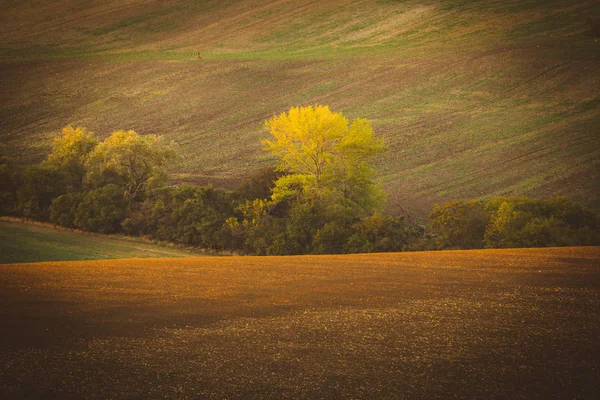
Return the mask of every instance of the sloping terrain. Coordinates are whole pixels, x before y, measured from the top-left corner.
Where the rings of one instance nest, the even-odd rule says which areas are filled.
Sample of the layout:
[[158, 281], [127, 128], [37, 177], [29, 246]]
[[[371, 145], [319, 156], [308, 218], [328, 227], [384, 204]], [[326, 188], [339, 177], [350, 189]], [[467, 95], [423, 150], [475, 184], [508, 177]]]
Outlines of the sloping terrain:
[[0, 265], [0, 383], [0, 397], [7, 400], [30, 398], [91, 399], [263, 399], [368, 398], [389, 399], [506, 398], [595, 399], [598, 392], [600, 248], [534, 249], [432, 252], [343, 256], [245, 257], [125, 260]]
[[48, 261], [95, 260], [105, 259], [161, 257], [184, 257], [197, 256], [200, 254], [173, 248], [163, 247], [131, 238], [78, 232], [60, 228], [37, 224], [26, 224], [13, 221], [0, 220], [0, 264]]
[[160, 133], [180, 143], [183, 158], [174, 171], [178, 179], [233, 187], [248, 174], [273, 161], [261, 151], [260, 139], [266, 136], [262, 121], [295, 105], [326, 104], [348, 116], [368, 118], [390, 147], [379, 163], [382, 179], [390, 194], [390, 209], [398, 213], [398, 206], [420, 217], [427, 213], [433, 203], [452, 199], [517, 194], [545, 197], [562, 194], [599, 209], [600, 44], [591, 34], [588, 17], [600, 14], [599, 2], [458, 0], [438, 1], [342, 0], [314, 1], [208, 0], [76, 2], [64, 0], [41, 2], [36, 8], [25, 2], [9, 1], [0, 13], [0, 151], [27, 163], [40, 160], [60, 128], [68, 124], [83, 125], [103, 138], [116, 129], [133, 129], [143, 134]]

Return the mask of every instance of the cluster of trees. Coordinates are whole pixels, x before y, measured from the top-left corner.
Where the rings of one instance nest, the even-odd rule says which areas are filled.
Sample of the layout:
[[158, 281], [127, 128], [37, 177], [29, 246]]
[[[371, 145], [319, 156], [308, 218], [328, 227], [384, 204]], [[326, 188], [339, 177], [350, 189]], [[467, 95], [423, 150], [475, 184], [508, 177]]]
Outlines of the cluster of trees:
[[277, 169], [280, 175], [276, 177], [269, 196], [247, 200], [237, 208], [238, 215], [227, 220], [225, 229], [232, 242], [246, 252], [259, 254], [348, 253], [382, 251], [402, 251], [415, 236], [415, 231], [400, 218], [396, 218], [382, 213], [386, 195], [376, 180], [372, 162], [385, 147], [382, 141], [375, 138], [372, 127], [365, 119], [356, 119], [350, 123], [341, 113], [335, 113], [325, 106], [292, 108], [287, 112], [266, 121], [265, 125], [273, 139], [263, 141], [266, 150], [270, 151], [279, 161]]
[[436, 207], [429, 217], [431, 232], [427, 235], [424, 228], [405, 223], [404, 219], [384, 214], [385, 194], [375, 176], [373, 161], [385, 148], [383, 142], [376, 138], [368, 121], [361, 119], [349, 121], [340, 113], [333, 112], [326, 106], [292, 108], [264, 123], [272, 138], [263, 142], [265, 149], [278, 159], [277, 167], [264, 169], [232, 193], [211, 187], [177, 186], [168, 181], [167, 166], [177, 165], [177, 147], [153, 135], [142, 136], [133, 131], [116, 131], [102, 142], [84, 128], [66, 127], [54, 141], [50, 154], [41, 164], [19, 169], [6, 158], [0, 159], [0, 213], [28, 218], [92, 232], [129, 234], [211, 250], [264, 255], [286, 254], [379, 252], [442, 248], [523, 247], [599, 244], [597, 216], [563, 198], [540, 200], [525, 198], [495, 198], [486, 203], [478, 201], [455, 201]]
[[529, 247], [570, 246], [579, 245], [600, 245], [600, 222], [597, 214], [591, 212], [563, 197], [544, 200], [525, 197], [496, 197], [487, 202], [475, 200], [465, 201], [454, 201], [435, 207], [428, 219], [438, 248], [459, 249]]
[[102, 142], [83, 128], [73, 128], [69, 126], [62, 130], [62, 135], [55, 139], [49, 156], [40, 164], [18, 169], [6, 158], [0, 159], [0, 169], [3, 183], [0, 192], [2, 214], [17, 215], [40, 221], [47, 221], [67, 227], [102, 233], [113, 233], [121, 231], [123, 221], [138, 204], [144, 201], [152, 190], [165, 184], [166, 180], [165, 166], [176, 154], [173, 145], [164, 143], [160, 137], [152, 135], [142, 137], [133, 131], [117, 131]]
[[264, 147], [279, 159], [278, 167], [263, 170], [233, 193], [211, 187], [175, 186], [167, 180], [167, 166], [173, 164], [177, 157], [175, 146], [154, 135], [142, 136], [133, 131], [117, 131], [102, 142], [84, 128], [66, 127], [54, 141], [50, 155], [40, 164], [19, 170], [5, 158], [0, 163], [0, 211], [5, 215], [15, 215], [92, 232], [140, 235], [158, 240], [214, 250], [225, 250], [248, 254], [286, 254], [401, 251], [416, 234], [403, 220], [382, 213], [385, 195], [375, 178], [371, 162], [384, 148], [383, 143], [375, 138], [371, 126], [364, 118], [350, 122], [340, 113], [335, 113], [323, 106], [293, 108], [265, 123], [273, 139], [264, 141]]

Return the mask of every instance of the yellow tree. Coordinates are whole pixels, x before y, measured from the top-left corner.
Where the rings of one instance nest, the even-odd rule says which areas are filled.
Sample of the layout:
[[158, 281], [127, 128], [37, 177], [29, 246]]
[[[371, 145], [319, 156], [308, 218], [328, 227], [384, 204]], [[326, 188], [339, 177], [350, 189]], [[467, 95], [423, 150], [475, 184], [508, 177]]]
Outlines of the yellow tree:
[[273, 194], [273, 200], [278, 200], [299, 192], [311, 193], [334, 200], [350, 202], [368, 212], [381, 207], [385, 196], [379, 184], [375, 179], [375, 171], [371, 164], [385, 147], [382, 140], [376, 138], [369, 122], [365, 119], [355, 119], [350, 123], [341, 112], [333, 112], [326, 106], [317, 105], [304, 107], [292, 107], [287, 113], [283, 113], [265, 122], [265, 126], [272, 136], [272, 139], [263, 141], [266, 150], [270, 151], [279, 161], [278, 168], [289, 174], [278, 179]]
[[77, 127], [67, 126], [62, 129], [62, 134], [54, 139], [51, 152], [44, 162], [44, 166], [61, 171], [65, 176], [67, 187], [71, 190], [78, 190], [81, 188], [83, 176], [85, 175], [85, 163], [86, 159], [98, 143], [97, 139], [83, 127]]
[[107, 176], [118, 177], [125, 187], [125, 197], [130, 201], [139, 197], [151, 183], [166, 179], [166, 170], [168, 163], [174, 159], [175, 153], [174, 144], [165, 143], [160, 136], [150, 135], [142, 136], [131, 130], [127, 131], [121, 130], [115, 132], [96, 147], [87, 160], [89, 178], [92, 182], [99, 181], [102, 185]]

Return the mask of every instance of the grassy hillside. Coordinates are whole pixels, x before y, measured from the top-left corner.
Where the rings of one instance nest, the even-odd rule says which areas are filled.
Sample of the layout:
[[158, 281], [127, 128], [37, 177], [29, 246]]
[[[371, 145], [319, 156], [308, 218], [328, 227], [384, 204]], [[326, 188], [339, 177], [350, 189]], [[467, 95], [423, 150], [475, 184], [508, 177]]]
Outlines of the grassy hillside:
[[91, 260], [126, 258], [169, 257], [189, 257], [197, 254], [190, 252], [158, 246], [131, 239], [84, 233], [80, 233], [48, 226], [24, 224], [0, 219], [0, 264], [7, 263], [16, 263], [50, 261]]
[[562, 194], [600, 209], [600, 112], [600, 67], [599, 44], [588, 33], [587, 17], [600, 15], [600, 3], [593, 1], [576, 2], [529, 0], [492, 1], [439, 0], [425, 1], [363, 0], [359, 1], [207, 0], [78, 2], [59, 0], [32, 7], [26, 2], [9, 1], [0, 13], [0, 136], [0, 151], [26, 162], [41, 160], [53, 136], [66, 124], [81, 124], [103, 137], [120, 128], [166, 135], [181, 144], [183, 159], [174, 171], [178, 179], [232, 186], [258, 168], [272, 161], [261, 151], [260, 139], [265, 137], [262, 121], [295, 105], [326, 104], [350, 117], [368, 117], [391, 148], [379, 162], [382, 180], [391, 194], [389, 202], [422, 217], [434, 203], [451, 199], [516, 194], [543, 196]]
[[257, 399], [372, 398], [391, 399], [502, 398], [594, 398], [598, 388], [598, 312], [600, 248], [557, 248], [359, 255], [351, 256], [243, 257], [93, 261], [0, 266], [0, 342], [1, 398], [119, 399], [198, 398]]

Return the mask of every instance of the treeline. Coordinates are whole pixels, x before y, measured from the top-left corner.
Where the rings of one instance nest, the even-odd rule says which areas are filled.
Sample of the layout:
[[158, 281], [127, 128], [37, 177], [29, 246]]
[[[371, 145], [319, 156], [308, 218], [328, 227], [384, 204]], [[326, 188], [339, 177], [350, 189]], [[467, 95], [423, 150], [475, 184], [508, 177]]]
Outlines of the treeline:
[[374, 197], [381, 195], [368, 180], [362, 181], [354, 173], [339, 191], [332, 186], [342, 183], [323, 172], [322, 178], [328, 185], [317, 185], [305, 176], [278, 171], [274, 168], [265, 168], [232, 192], [206, 186], [173, 185], [167, 178], [167, 169], [177, 161], [177, 152], [174, 143], [166, 143], [158, 136], [142, 136], [133, 131], [117, 131], [102, 142], [84, 128], [66, 127], [54, 141], [50, 155], [38, 165], [19, 168], [7, 158], [0, 159], [0, 210], [2, 214], [49, 222], [64, 227], [102, 233], [121, 233], [210, 250], [260, 255], [389, 251], [403, 251], [420, 236], [418, 230], [405, 224], [404, 219], [382, 214], [374, 204], [381, 200]]
[[[21, 217], [86, 231], [104, 233], [120, 233], [214, 251], [263, 255], [355, 253], [417, 250], [600, 245], [598, 215], [562, 197], [546, 200], [523, 197], [498, 197], [488, 201], [454, 201], [435, 207], [429, 218], [429, 227], [406, 223], [404, 218], [383, 214], [385, 195], [376, 179], [370, 163], [383, 148], [382, 142], [375, 139], [369, 124], [364, 120], [349, 121], [325, 107], [309, 107], [291, 110], [265, 123], [275, 139], [263, 143], [280, 161], [278, 167], [261, 170], [234, 191], [174, 184], [168, 180], [168, 168], [177, 165], [178, 153], [175, 145], [153, 135], [141, 136], [133, 131], [117, 131], [102, 142], [83, 128], [66, 127], [54, 141], [50, 155], [39, 165], [18, 167], [5, 157], [0, 159], [0, 214]], [[303, 123], [311, 129], [296, 129]]]
[[442, 249], [468, 249], [491, 248], [573, 246], [600, 245], [600, 239], [598, 215], [563, 197], [558, 197], [551, 199], [533, 199], [526, 197], [496, 197], [487, 202], [475, 200], [465, 201], [453, 201], [440, 206], [436, 205], [429, 216], [429, 220], [432, 233], [435, 237], [435, 247]]

